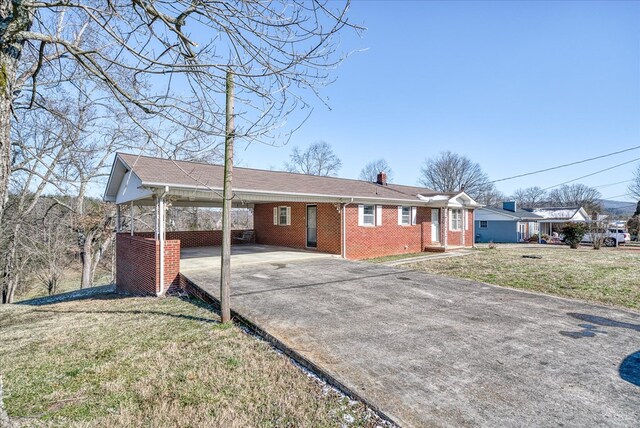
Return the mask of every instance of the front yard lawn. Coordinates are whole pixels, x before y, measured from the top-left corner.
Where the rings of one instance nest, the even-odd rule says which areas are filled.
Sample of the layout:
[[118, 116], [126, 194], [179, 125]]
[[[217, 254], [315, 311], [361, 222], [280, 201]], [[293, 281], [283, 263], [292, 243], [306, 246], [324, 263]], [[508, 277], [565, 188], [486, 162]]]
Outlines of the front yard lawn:
[[361, 404], [349, 400], [310, 377], [264, 342], [245, 333], [235, 325], [220, 325], [218, 316], [206, 306], [177, 298], [126, 298], [111, 294], [102, 294], [89, 299], [63, 302], [41, 306], [7, 305], [0, 307], [0, 371], [4, 384], [5, 405], [9, 415], [22, 425], [89, 427], [186, 427], [373, 426], [380, 421]]
[[[474, 254], [462, 257], [453, 257], [421, 262], [405, 266], [409, 268], [450, 276], [474, 280], [498, 285], [551, 294], [640, 310], [640, 252], [617, 249], [602, 249], [598, 251], [585, 247], [574, 250], [567, 247], [527, 247], [499, 245], [496, 249], [480, 249]], [[524, 255], [541, 256], [540, 259], [523, 257]]]

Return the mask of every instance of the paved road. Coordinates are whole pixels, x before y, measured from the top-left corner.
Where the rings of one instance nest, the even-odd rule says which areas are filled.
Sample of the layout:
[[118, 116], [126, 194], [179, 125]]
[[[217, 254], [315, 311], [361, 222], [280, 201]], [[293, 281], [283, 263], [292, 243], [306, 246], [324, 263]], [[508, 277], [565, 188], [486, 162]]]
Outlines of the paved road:
[[[396, 268], [333, 258], [251, 265], [237, 268], [233, 274], [232, 307], [366, 397], [403, 426], [638, 426], [640, 419], [640, 314]], [[213, 274], [195, 270], [182, 272], [195, 282], [217, 293]]]

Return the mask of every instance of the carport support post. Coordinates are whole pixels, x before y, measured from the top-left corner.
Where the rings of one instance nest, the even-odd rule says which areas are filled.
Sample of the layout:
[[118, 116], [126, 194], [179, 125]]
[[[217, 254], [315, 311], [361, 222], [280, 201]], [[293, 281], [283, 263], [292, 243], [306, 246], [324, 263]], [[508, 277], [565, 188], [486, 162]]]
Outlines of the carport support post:
[[230, 216], [232, 197], [233, 150], [234, 136], [234, 120], [233, 75], [229, 69], [226, 74], [226, 118], [225, 141], [224, 185], [223, 190], [222, 232], [221, 253], [221, 276], [220, 287], [221, 319], [222, 323], [230, 322], [230, 286], [231, 280], [230, 267], [231, 245], [231, 231]]

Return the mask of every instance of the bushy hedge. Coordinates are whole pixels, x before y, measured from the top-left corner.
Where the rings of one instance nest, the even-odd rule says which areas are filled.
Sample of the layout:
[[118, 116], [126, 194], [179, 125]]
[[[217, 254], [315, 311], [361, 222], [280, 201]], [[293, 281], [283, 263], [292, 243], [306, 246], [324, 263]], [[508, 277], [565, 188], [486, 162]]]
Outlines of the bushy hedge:
[[583, 223], [566, 223], [562, 228], [562, 233], [564, 236], [564, 242], [574, 249], [577, 249], [585, 234], [587, 233], [588, 229], [587, 225]]

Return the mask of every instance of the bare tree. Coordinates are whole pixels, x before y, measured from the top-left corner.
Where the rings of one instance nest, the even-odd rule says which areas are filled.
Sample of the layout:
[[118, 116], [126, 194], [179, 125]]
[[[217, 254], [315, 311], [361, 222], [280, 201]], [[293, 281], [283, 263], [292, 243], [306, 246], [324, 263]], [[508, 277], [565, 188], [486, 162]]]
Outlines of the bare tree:
[[366, 164], [361, 171], [359, 177], [360, 180], [375, 182], [377, 179], [378, 173], [382, 172], [386, 173], [388, 182], [393, 182], [393, 172], [385, 159], [381, 158], [380, 159], [374, 160]]
[[538, 186], [523, 188], [516, 189], [510, 199], [517, 201], [518, 205], [523, 208], [537, 208], [543, 206], [546, 200], [547, 196], [546, 191]]
[[502, 202], [506, 200], [505, 194], [494, 187], [491, 187], [475, 196], [476, 202], [486, 206], [495, 206], [493, 207], [501, 206]]
[[52, 295], [56, 293], [60, 284], [73, 260], [71, 251], [74, 247], [70, 239], [70, 231], [66, 222], [65, 213], [50, 203], [42, 220], [39, 229], [31, 237], [31, 244], [33, 249], [36, 253], [34, 258], [37, 260], [35, 276], [46, 289], [48, 295]]
[[456, 192], [462, 189], [475, 199], [484, 194], [488, 194], [493, 191], [495, 186], [490, 182], [487, 174], [483, 172], [479, 164], [472, 161], [465, 156], [454, 153], [450, 151], [446, 151], [440, 153], [437, 157], [426, 159], [422, 167], [419, 182], [425, 186], [434, 190], [442, 192]]
[[303, 153], [298, 147], [294, 147], [290, 157], [290, 162], [285, 163], [285, 169], [290, 172], [322, 176], [335, 176], [341, 167], [342, 163], [331, 147], [327, 142], [320, 141], [312, 144]]
[[573, 184], [571, 185], [564, 185], [549, 192], [549, 203], [558, 207], [582, 207], [590, 214], [597, 213], [602, 211], [600, 203], [601, 193], [595, 189], [582, 184]]
[[631, 182], [628, 186], [628, 190], [631, 194], [631, 195], [640, 200], [640, 164], [639, 164], [633, 174], [633, 177]]
[[265, 3], [236, 0], [221, 2], [194, 2], [190, 0], [147, 0], [96, 2], [91, 0], [63, 1], [54, 0], [28, 1], [0, 0], [0, 70], [0, 224], [7, 199], [11, 168], [10, 128], [12, 112], [22, 108], [42, 107], [46, 91], [68, 83], [78, 73], [84, 73], [102, 94], [103, 99], [112, 98], [122, 105], [132, 121], [144, 131], [146, 143], [172, 138], [162, 127], [176, 126], [204, 145], [219, 144], [224, 136], [223, 112], [225, 73], [231, 68], [236, 79], [238, 111], [236, 115], [236, 136], [254, 141], [273, 141], [290, 113], [309, 107], [304, 94], [317, 94], [318, 86], [331, 81], [331, 71], [344, 57], [337, 54], [337, 33], [348, 24], [346, 17], [349, 2], [338, 4], [327, 1], [286, 0]]

